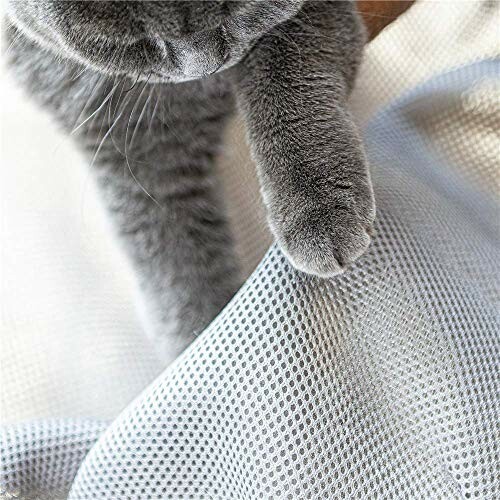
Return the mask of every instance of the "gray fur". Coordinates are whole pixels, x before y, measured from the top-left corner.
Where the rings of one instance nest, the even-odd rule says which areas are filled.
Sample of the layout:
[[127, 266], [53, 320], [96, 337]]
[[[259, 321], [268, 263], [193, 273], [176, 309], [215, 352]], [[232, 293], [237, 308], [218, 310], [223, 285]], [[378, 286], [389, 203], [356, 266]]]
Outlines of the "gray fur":
[[355, 76], [365, 38], [351, 2], [287, 0], [263, 1], [68, 2], [51, 0], [10, 0], [8, 5], [10, 50], [9, 60], [18, 77], [40, 103], [47, 107], [90, 158], [107, 206], [135, 267], [142, 289], [148, 327], [167, 356], [184, 348], [222, 308], [239, 286], [238, 270], [213, 168], [225, 122], [234, 107], [233, 94], [247, 124], [249, 141], [258, 169], [271, 230], [295, 267], [312, 274], [328, 277], [340, 271], [366, 249], [375, 212], [370, 180], [361, 144], [345, 104]]

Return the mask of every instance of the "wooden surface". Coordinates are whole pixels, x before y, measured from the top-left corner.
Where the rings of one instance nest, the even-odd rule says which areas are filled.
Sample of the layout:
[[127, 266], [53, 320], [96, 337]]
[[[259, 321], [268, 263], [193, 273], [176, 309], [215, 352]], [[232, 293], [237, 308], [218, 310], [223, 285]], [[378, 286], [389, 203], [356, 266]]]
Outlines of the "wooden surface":
[[361, 15], [367, 27], [370, 41], [371, 40], [376, 37], [384, 28], [398, 17], [410, 7], [414, 2], [414, 0], [357, 0], [357, 10]]

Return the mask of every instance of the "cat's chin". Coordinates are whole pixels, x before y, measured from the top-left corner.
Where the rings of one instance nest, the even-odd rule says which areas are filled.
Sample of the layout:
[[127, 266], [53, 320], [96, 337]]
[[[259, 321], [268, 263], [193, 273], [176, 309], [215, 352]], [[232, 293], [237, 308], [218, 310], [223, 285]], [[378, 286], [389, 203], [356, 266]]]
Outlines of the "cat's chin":
[[177, 70], [173, 70], [169, 67], [164, 67], [161, 63], [151, 68], [132, 70], [129, 63], [125, 68], [116, 67], [112, 67], [82, 56], [82, 55], [73, 51], [65, 51], [64, 56], [76, 63], [80, 66], [90, 68], [98, 73], [109, 76], [111, 78], [127, 78], [135, 82], [145, 82], [157, 84], [176, 84], [199, 80], [206, 79], [219, 74], [237, 65], [242, 58], [244, 54], [228, 58], [220, 64], [208, 69], [203, 72], [182, 72]]
[[181, 84], [206, 79], [215, 76], [232, 67], [238, 63], [227, 64], [213, 72], [208, 74], [195, 75], [175, 74], [171, 74], [161, 71], [161, 69], [154, 69], [146, 71], [137, 72], [123, 71], [111, 71], [98, 65], [80, 59], [70, 58], [82, 66], [90, 67], [98, 73], [105, 75], [111, 78], [125, 78], [138, 83], [143, 83], [147, 82], [153, 84]]
[[207, 78], [213, 75], [218, 74], [236, 65], [244, 56], [247, 51], [239, 50], [231, 53], [221, 61], [197, 71], [195, 65], [191, 66], [186, 63], [182, 69], [172, 66], [166, 58], [149, 67], [132, 58], [128, 60], [122, 60], [120, 64], [113, 64], [113, 61], [103, 61], [93, 56], [91, 51], [84, 51], [78, 50], [64, 43], [55, 43], [51, 40], [36, 38], [28, 35], [36, 44], [58, 56], [69, 60], [83, 67], [94, 70], [98, 73], [114, 78], [124, 77], [139, 82], [171, 84], [183, 83]]
[[[28, 40], [58, 58], [66, 59], [82, 67], [113, 78], [125, 77], [137, 82], [164, 83], [175, 84], [203, 79], [223, 71], [237, 64], [244, 56], [249, 48], [243, 47], [231, 47], [220, 60], [216, 58], [210, 63], [205, 63], [203, 53], [193, 55], [181, 64], [177, 62], [173, 65], [172, 58], [178, 62], [176, 54], [169, 58], [169, 51], [162, 43], [155, 40], [140, 40], [135, 51], [133, 44], [127, 44], [126, 48], [129, 52], [128, 57], [123, 57], [124, 47], [110, 43], [102, 44], [99, 52], [94, 45], [88, 44], [76, 39], [70, 39], [50, 30], [42, 34], [37, 30], [26, 28], [18, 23], [13, 22], [8, 26], [7, 35], [7, 43], [11, 43], [22, 35]], [[122, 58], [117, 58], [115, 54], [122, 54]]]

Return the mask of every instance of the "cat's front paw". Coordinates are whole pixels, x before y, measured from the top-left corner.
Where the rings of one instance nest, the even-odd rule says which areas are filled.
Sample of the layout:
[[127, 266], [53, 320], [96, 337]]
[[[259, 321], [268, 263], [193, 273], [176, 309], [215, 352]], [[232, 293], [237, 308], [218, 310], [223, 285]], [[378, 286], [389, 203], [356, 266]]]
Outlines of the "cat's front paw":
[[342, 272], [366, 251], [370, 243], [375, 212], [373, 197], [369, 195], [364, 199], [365, 203], [348, 207], [333, 203], [324, 205], [311, 202], [296, 211], [293, 206], [289, 207], [288, 216], [281, 217], [279, 221], [272, 221], [271, 225], [274, 233], [283, 251], [295, 268], [306, 273], [326, 278], [331, 277]]

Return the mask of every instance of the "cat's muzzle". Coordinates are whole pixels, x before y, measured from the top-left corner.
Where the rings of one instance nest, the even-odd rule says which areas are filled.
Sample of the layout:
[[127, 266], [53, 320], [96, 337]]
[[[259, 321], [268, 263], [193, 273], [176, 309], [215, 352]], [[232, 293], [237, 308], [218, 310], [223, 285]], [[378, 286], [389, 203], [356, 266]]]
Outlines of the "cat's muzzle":
[[192, 35], [167, 42], [169, 44], [174, 64], [183, 75], [188, 78], [197, 78], [213, 74], [223, 67], [228, 62], [230, 55], [229, 46], [224, 35], [224, 29], [220, 28], [215, 30], [196, 33]]
[[[107, 51], [100, 50], [95, 52], [91, 50], [86, 50], [86, 57], [95, 65], [111, 72], [126, 73], [132, 76], [139, 75], [143, 78], [149, 78], [153, 80], [176, 82], [196, 79], [213, 74], [229, 65], [231, 54], [230, 48], [222, 29], [220, 28], [215, 30], [201, 32], [177, 38], [162, 39], [158, 37], [151, 36], [117, 46], [111, 42]], [[115, 54], [121, 54], [118, 59]]]

